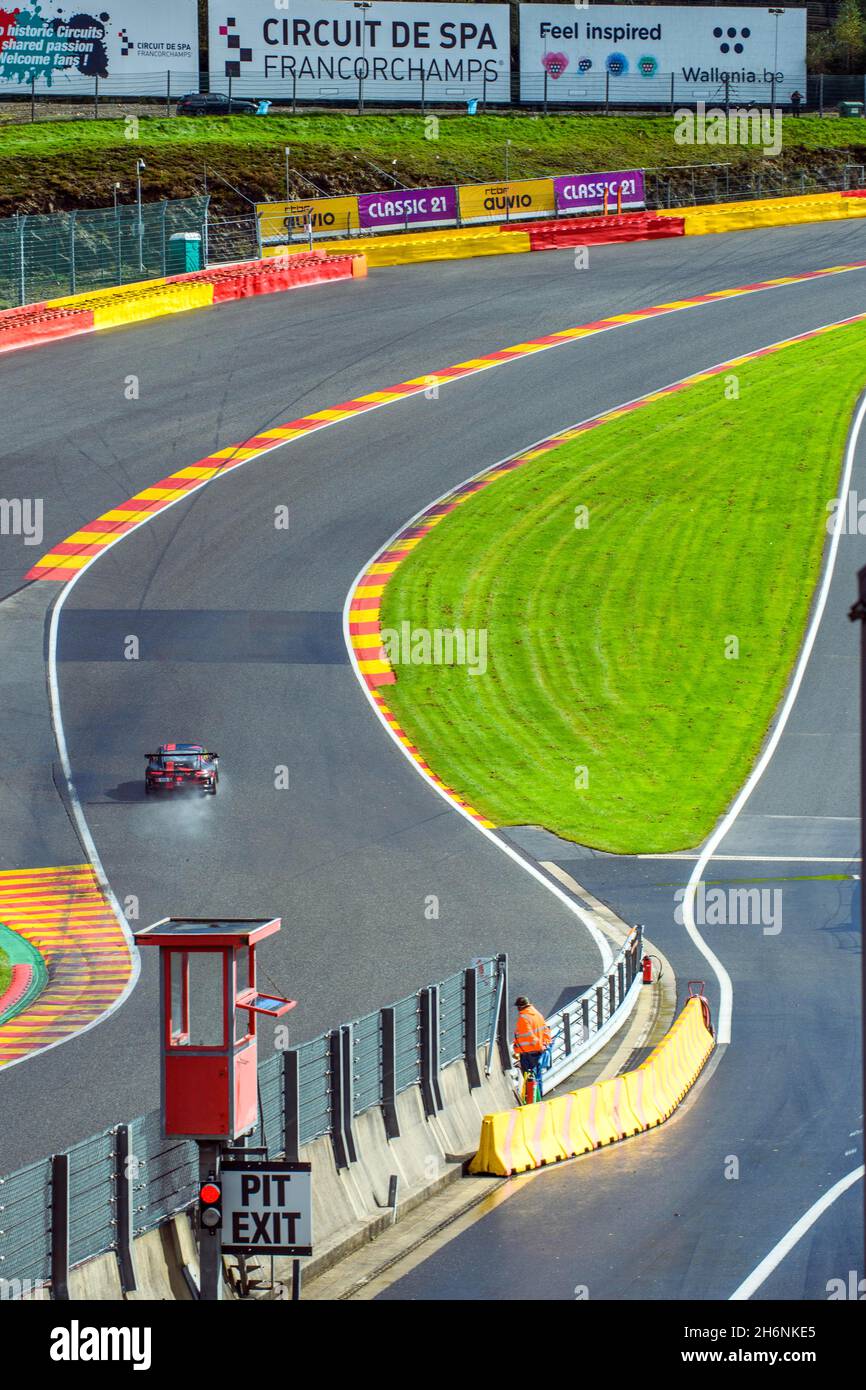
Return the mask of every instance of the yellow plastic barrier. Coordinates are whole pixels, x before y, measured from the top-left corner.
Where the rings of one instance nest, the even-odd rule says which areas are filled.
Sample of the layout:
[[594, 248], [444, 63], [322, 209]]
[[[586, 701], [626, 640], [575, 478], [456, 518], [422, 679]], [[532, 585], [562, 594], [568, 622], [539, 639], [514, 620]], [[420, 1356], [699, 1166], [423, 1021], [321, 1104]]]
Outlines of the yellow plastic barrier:
[[838, 193], [811, 194], [798, 197], [723, 204], [715, 204], [660, 211], [659, 216], [683, 217], [685, 223], [685, 235], [691, 236], [775, 226], [792, 225], [862, 217], [866, 216], [866, 199], [847, 198]]
[[[370, 266], [379, 267], [439, 260], [457, 259], [489, 255], [529, 252], [531, 248], [529, 235], [523, 231], [501, 232], [497, 229], [466, 228], [439, 232], [419, 233], [407, 236], [392, 236], [356, 238], [338, 242], [317, 243], [316, 249], [325, 250], [329, 255], [363, 252]], [[264, 255], [269, 256], [284, 254], [287, 248], [283, 246], [264, 247]]]
[[667, 1034], [638, 1069], [548, 1101], [484, 1116], [478, 1151], [470, 1164], [470, 1172], [505, 1176], [551, 1164], [620, 1140], [659, 1125], [670, 1116], [690, 1089], [713, 1050], [714, 1039], [705, 1022], [703, 1000], [691, 997]]
[[213, 305], [214, 287], [211, 282], [170, 285], [165, 284], [152, 291], [131, 295], [111, 301], [85, 306], [94, 310], [94, 328], [102, 329], [183, 311]]
[[86, 308], [96, 308], [97, 304], [111, 299], [154, 289], [167, 283], [165, 278], [155, 278], [76, 294], [46, 301], [46, 307], [53, 308], [73, 307], [79, 308], [86, 302]]

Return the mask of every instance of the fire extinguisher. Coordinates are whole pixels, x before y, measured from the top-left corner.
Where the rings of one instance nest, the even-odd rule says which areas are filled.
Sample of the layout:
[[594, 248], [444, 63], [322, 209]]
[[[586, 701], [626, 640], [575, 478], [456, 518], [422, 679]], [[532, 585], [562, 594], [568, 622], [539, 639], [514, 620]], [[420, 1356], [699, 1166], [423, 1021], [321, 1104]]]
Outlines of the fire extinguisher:
[[643, 984], [652, 983], [652, 956], [646, 955], [642, 958]]

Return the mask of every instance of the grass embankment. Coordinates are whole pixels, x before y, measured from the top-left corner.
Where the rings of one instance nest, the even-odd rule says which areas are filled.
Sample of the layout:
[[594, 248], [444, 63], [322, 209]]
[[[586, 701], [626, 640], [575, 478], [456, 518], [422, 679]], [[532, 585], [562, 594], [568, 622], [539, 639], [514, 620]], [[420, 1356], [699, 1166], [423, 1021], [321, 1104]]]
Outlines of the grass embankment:
[[[466, 667], [402, 666], [387, 699], [432, 768], [497, 824], [538, 824], [584, 844], [611, 851], [671, 851], [695, 846], [704, 838], [746, 778], [779, 701], [800, 645], [827, 535], [827, 501], [836, 494], [848, 423], [866, 374], [866, 328], [858, 324], [736, 368], [741, 398], [728, 401], [722, 375], [584, 434], [491, 484], [447, 516], [399, 567], [385, 592], [382, 627], [487, 629], [488, 673], [472, 677]], [[589, 507], [588, 528], [575, 530], [575, 507]], [[588, 786], [577, 788], [577, 768], [587, 768]]]
[[[215, 211], [237, 213], [249, 210], [245, 202], [215, 177], [216, 170], [252, 200], [285, 196], [285, 145], [291, 148], [291, 195], [309, 197], [311, 190], [301, 174], [329, 193], [358, 192], [389, 186], [378, 170], [392, 170], [406, 186], [502, 179], [506, 139], [512, 141], [509, 160], [512, 178], [618, 168], [730, 163], [732, 181], [750, 172], [840, 174], [845, 163], [866, 163], [866, 128], [861, 120], [785, 118], [782, 153], [766, 161], [760, 148], [741, 146], [687, 146], [674, 144], [674, 122], [670, 116], [506, 115], [440, 117], [435, 139], [421, 114], [396, 116], [335, 114], [218, 118], [142, 117], [136, 132], [120, 119], [42, 121], [32, 124], [10, 124], [0, 116], [0, 215], [111, 205], [114, 181], [120, 181], [123, 200], [134, 195], [135, 159], [144, 158], [143, 192], [146, 199], [187, 196], [203, 191], [203, 164], [209, 164]], [[674, 187], [688, 197], [692, 178], [684, 173]]]
[[11, 965], [8, 957], [4, 951], [0, 947], [0, 998], [11, 983]]

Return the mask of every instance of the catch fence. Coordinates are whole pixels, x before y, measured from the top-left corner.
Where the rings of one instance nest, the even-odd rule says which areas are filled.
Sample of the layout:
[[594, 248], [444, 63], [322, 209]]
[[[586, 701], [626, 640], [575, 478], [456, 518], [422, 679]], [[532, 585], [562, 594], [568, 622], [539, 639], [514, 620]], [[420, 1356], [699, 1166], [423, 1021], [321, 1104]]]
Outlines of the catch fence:
[[[529, 110], [535, 112], [602, 111], [614, 114], [630, 110], [669, 111], [703, 102], [709, 106], [776, 106], [821, 114], [834, 113], [841, 102], [866, 102], [866, 74], [809, 74], [804, 81], [790, 79], [744, 82], [709, 73], [629, 72], [567, 70], [555, 75], [548, 70], [489, 74], [486, 70], [470, 78], [444, 82], [420, 76], [398, 80], [374, 76], [369, 62], [345, 58], [331, 75], [312, 77], [302, 75], [221, 77], [168, 71], [107, 79], [77, 80], [74, 87], [45, 89], [37, 81], [0, 93], [0, 100], [16, 122], [65, 117], [130, 118], [133, 104], [145, 115], [173, 116], [184, 94], [211, 93], [241, 102], [270, 103], [274, 112], [307, 108], [354, 108], [362, 113], [367, 106], [426, 112], [428, 107], [465, 111], [471, 101], [482, 111]], [[796, 91], [801, 100], [791, 103]]]
[[201, 247], [206, 246], [207, 196], [153, 203], [118, 204], [111, 208], [40, 215], [21, 215], [0, 220], [0, 308], [23, 305], [160, 277], [193, 268], [185, 262], [186, 239], [199, 237]]

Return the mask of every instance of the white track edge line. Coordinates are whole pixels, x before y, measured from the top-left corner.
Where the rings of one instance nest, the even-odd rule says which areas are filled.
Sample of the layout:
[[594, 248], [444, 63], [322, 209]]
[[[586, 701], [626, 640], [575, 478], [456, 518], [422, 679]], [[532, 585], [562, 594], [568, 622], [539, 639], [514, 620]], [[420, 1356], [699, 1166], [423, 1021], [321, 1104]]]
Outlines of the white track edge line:
[[[130, 980], [118, 999], [98, 1017], [65, 1038], [56, 1041], [5, 1064], [3, 1069], [16, 1065], [37, 1054], [62, 1045], [88, 1031], [113, 1013], [128, 997], [140, 975], [140, 958], [135, 941], [109, 883], [75, 790], [66, 744], [56, 667], [56, 650], [59, 616], [68, 594], [81, 577], [105, 554], [114, 549], [118, 543], [151, 521], [229, 473], [314, 433], [372, 413], [377, 410], [417, 396], [429, 389], [430, 377], [436, 377], [434, 372], [414, 391], [398, 397], [373, 404], [363, 411], [321, 423], [313, 429], [291, 439], [275, 440], [273, 445], [266, 446], [247, 459], [238, 459], [223, 466], [210, 478], [201, 480], [195, 487], [185, 490], [183, 495], [138, 521], [88, 560], [65, 585], [52, 611], [49, 645], [49, 687], [52, 723], [61, 758], [71, 804], [84, 845], [92, 847], [91, 863], [122, 928], [124, 934], [131, 943], [133, 970]], [[823, 273], [761, 286], [757, 288], [742, 287], [733, 294], [705, 301], [677, 305], [652, 315], [643, 315], [624, 321], [613, 323], [602, 329], [591, 330], [580, 337], [564, 337], [555, 343], [544, 345], [541, 352], [555, 347], [581, 344], [599, 334], [635, 326], [687, 310], [729, 303], [738, 298], [770, 290], [794, 288], [836, 275], [866, 269], [862, 264], [842, 267], [825, 267]], [[467, 817], [476, 828], [489, 834], [502, 849], [524, 865], [527, 871], [537, 878], [583, 920], [580, 908], [538, 871], [508, 847], [502, 839], [487, 832], [471, 818]], [[515, 362], [522, 362], [535, 354], [524, 354], [519, 356], [498, 360], [467, 372], [456, 378], [439, 381], [438, 386], [443, 387], [455, 384], [479, 373]], [[607, 969], [612, 960], [612, 955], [608, 958], [609, 946], [603, 935], [599, 933], [597, 942]], [[598, 928], [586, 921], [588, 928], [595, 938]], [[366, 685], [361, 681], [362, 689], [369, 695]], [[350, 648], [350, 657], [354, 665], [354, 656]], [[396, 744], [405, 752], [402, 745], [395, 739]], [[413, 761], [416, 771], [423, 772]], [[391, 729], [382, 721], [389, 734]], [[351, 592], [358, 583], [356, 577]], [[37, 579], [31, 582], [51, 582]], [[375, 702], [371, 701], [372, 708], [376, 709]], [[242, 443], [234, 448], [243, 448]]]
[[358, 572], [347, 593], [343, 608], [343, 637], [355, 676], [379, 722], [413, 769], [451, 808], [459, 813], [480, 833], [534, 878], [541, 883], [583, 923], [599, 950], [602, 960], [602, 973], [607, 972], [613, 961], [613, 954], [608, 940], [587, 910], [557, 884], [549, 879], [542, 871], [505, 841], [500, 834], [481, 824], [420, 766], [385, 719], [363, 677], [351, 641], [349, 612], [354, 594], [361, 578], [369, 568], [405, 529], [455, 489], [450, 489], [433, 502], [427, 504], [399, 527]]
[[76, 1029], [67, 1036], [32, 1049], [0, 1066], [0, 1075], [14, 1067], [72, 1041], [100, 1024], [120, 1007], [130, 995], [140, 976], [141, 960], [132, 932], [106, 875], [74, 785], [60, 706], [56, 656], [60, 613], [69, 593], [85, 570], [81, 569], [64, 587], [52, 607], [48, 643], [48, 691], [52, 729], [59, 754], [69, 802], [78, 835], [102, 891], [115, 916], [129, 950], [131, 967], [129, 979], [121, 992], [110, 1005], [88, 1023]]
[[[730, 1044], [732, 1028], [733, 987], [729, 974], [698, 931], [694, 917], [694, 901], [698, 883], [716, 848], [731, 828], [771, 761], [785, 728], [805, 674], [823, 616], [834, 572], [844, 518], [844, 508], [838, 507], [829, 549], [812, 618], [802, 645], [793, 677], [770, 737], [760, 757], [730, 809], [710, 837], [691, 873], [683, 901], [683, 923], [690, 938], [717, 974], [721, 988], [717, 1038], [718, 1044]], [[855, 454], [866, 409], [866, 392], [859, 401], [849, 433], [837, 498], [841, 500], [849, 490]]]
[[[380, 722], [415, 770], [439, 795], [512, 858], [521, 864], [578, 915], [587, 927], [605, 957], [609, 951], [608, 943], [593, 922], [588, 921], [582, 908], [538, 872], [496, 833], [481, 825], [421, 768], [383, 717], [360, 670], [351, 641], [348, 613], [354, 592], [361, 578], [386, 550], [391, 548], [398, 537], [428, 512], [462, 488], [522, 454], [528, 453], [547, 440], [580, 428], [614, 411], [637, 403], [705, 373], [711, 373], [738, 359], [732, 357], [612, 407], [541, 438], [498, 461], [487, 465], [434, 498], [401, 525], [379, 548], [358, 572], [347, 594], [343, 610], [343, 637], [357, 678]], [[713, 970], [719, 985], [721, 1002], [717, 1043], [730, 1043], [730, 1021], [732, 1009], [733, 988], [728, 972], [694, 927], [694, 933], [689, 931], [692, 940]], [[704, 851], [689, 881], [683, 903], [683, 916], [687, 931], [686, 909], [693, 902], [697, 871], [706, 860]], [[794, 345], [800, 335], [792, 335], [754, 351], [763, 352], [789, 344]], [[845, 325], [851, 321], [847, 318], [818, 327], [828, 329]], [[726, 1000], [727, 1004], [727, 1036], [721, 1036]], [[742, 791], [734, 805], [737, 811], [745, 799]], [[841, 508], [837, 513], [836, 523], [838, 528], [842, 514]], [[611, 957], [604, 962], [605, 971], [612, 961]], [[744, 786], [750, 790], [751, 777]]]
[[864, 1176], [864, 1165], [860, 1165], [835, 1184], [804, 1213], [752, 1272], [729, 1297], [728, 1301], [746, 1301], [758, 1290], [800, 1240], [834, 1202]]

